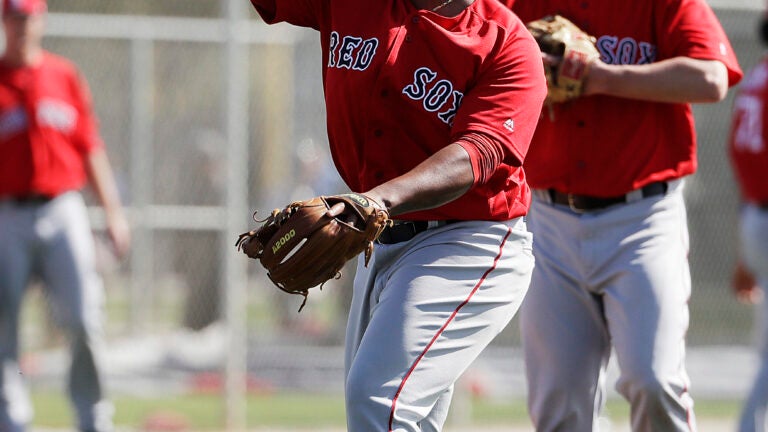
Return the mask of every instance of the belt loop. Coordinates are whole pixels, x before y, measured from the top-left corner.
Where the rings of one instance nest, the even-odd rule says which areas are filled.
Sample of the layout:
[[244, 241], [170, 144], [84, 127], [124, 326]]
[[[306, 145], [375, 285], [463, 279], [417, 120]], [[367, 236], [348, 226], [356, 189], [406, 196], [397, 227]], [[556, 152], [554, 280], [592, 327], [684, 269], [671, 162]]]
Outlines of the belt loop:
[[626, 202], [629, 203], [641, 200], [644, 198], [642, 188], [638, 188], [638, 189], [633, 190], [626, 194]]
[[586, 212], [586, 211], [577, 207], [575, 203], [574, 195], [569, 193], [570, 194], [567, 194], [568, 205], [571, 211], [577, 214], [582, 214]]
[[[629, 203], [641, 200], [650, 196], [657, 195], [665, 195], [670, 189], [670, 183], [665, 181], [656, 182], [634, 190], [626, 194], [626, 202]], [[662, 188], [661, 194], [657, 191], [650, 191], [649, 188], [659, 186]], [[645, 192], [648, 188], [648, 193]]]
[[667, 191], [665, 192], [669, 193], [675, 190], [682, 185], [683, 181], [683, 178], [678, 178], [666, 182], [667, 184]]
[[553, 203], [553, 199], [552, 194], [553, 190], [549, 189], [533, 189], [532, 192], [535, 197], [541, 201], [548, 204], [552, 204]]

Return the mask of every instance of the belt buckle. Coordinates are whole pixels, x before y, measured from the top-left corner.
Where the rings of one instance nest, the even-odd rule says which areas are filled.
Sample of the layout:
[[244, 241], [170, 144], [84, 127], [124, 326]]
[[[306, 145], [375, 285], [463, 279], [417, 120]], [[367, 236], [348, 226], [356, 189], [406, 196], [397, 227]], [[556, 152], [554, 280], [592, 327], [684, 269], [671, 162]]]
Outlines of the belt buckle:
[[568, 205], [571, 211], [578, 214], [583, 214], [587, 212], [585, 211], [587, 210], [578, 208], [575, 204], [574, 196], [571, 192], [567, 194], [567, 199]]

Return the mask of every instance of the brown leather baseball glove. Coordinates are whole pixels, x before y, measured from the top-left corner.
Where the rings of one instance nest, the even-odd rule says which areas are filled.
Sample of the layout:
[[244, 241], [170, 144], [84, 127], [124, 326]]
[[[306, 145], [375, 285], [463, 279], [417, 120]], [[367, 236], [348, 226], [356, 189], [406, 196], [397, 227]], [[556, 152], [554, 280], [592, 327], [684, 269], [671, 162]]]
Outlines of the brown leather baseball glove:
[[310, 288], [320, 285], [332, 278], [340, 276], [340, 271], [345, 263], [365, 251], [365, 264], [367, 265], [373, 250], [373, 243], [390, 221], [388, 212], [362, 194], [351, 193], [339, 195], [317, 197], [306, 201], [293, 202], [282, 210], [276, 209], [264, 220], [256, 220], [263, 224], [258, 228], [240, 235], [235, 246], [250, 257], [260, 261], [273, 283], [283, 291], [305, 296], [299, 312], [304, 305]]
[[545, 61], [545, 71], [548, 88], [548, 92], [545, 102], [547, 104], [564, 102], [579, 97], [582, 93], [585, 79], [589, 71], [590, 65], [600, 57], [595, 45], [595, 38], [587, 34], [569, 20], [559, 15], [553, 15], [526, 23], [527, 27], [537, 42], [542, 52], [547, 55]]

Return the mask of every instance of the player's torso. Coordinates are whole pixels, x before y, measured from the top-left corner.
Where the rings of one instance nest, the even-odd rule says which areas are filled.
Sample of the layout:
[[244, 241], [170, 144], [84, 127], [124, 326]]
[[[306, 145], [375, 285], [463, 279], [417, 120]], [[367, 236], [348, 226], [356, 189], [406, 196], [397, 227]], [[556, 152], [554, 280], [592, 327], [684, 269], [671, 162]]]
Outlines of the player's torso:
[[[602, 196], [620, 195], [651, 181], [673, 178], [690, 173], [695, 169], [694, 126], [690, 107], [684, 104], [663, 104], [603, 96], [587, 96], [572, 102], [554, 105], [551, 113], [546, 109], [537, 129], [526, 164], [529, 181], [533, 187], [556, 188], [562, 191]], [[561, 14], [595, 37], [601, 61], [613, 65], [639, 65], [652, 63], [672, 56], [672, 36], [661, 29], [668, 0], [653, 0], [641, 2], [603, 1], [515, 0], [511, 9], [525, 22], [551, 14]]]
[[410, 0], [388, 0], [373, 2], [349, 0], [251, 0], [266, 23], [286, 22], [319, 30], [323, 52], [323, 82], [326, 99], [328, 132], [332, 156], [341, 176], [352, 190], [362, 192], [405, 173], [430, 156], [468, 133], [485, 133], [498, 143], [505, 159], [483, 181], [456, 200], [437, 208], [400, 216], [409, 219], [506, 220], [526, 214], [530, 197], [523, 170], [519, 166], [528, 150], [544, 95], [543, 69], [535, 41], [519, 20], [497, 0], [476, 0], [454, 17], [444, 17], [434, 12], [416, 9]]
[[16, 69], [0, 68], [0, 142], [5, 156], [0, 163], [0, 178], [4, 184], [0, 188], [0, 194], [21, 194], [45, 190], [53, 193], [57, 182], [69, 182], [76, 178], [75, 183], [80, 183], [81, 173], [71, 174], [68, 170], [82, 171], [80, 157], [70, 138], [76, 129], [79, 117], [76, 100], [73, 95], [72, 76], [68, 71], [62, 70], [57, 62], [46, 57], [42, 64], [35, 67]]
[[469, 10], [454, 18], [446, 18], [428, 11], [419, 11], [408, 1], [392, 0], [362, 4], [354, 0], [331, 1], [330, 28], [321, 30], [325, 68], [324, 79], [328, 118], [328, 129], [335, 161], [346, 181], [354, 188], [364, 189], [404, 173], [449, 142], [451, 127], [464, 95], [470, 89], [485, 60], [494, 51], [498, 31]]
[[[606, 0], [589, 1], [575, 0], [505, 0], [508, 4], [512, 3], [512, 9], [520, 18], [525, 23], [548, 15], [559, 14], [569, 19], [583, 30], [603, 41], [597, 43], [604, 60], [615, 57], [618, 52], [616, 47], [608, 42], [614, 38], [623, 38], [624, 55], [638, 57], [643, 54], [638, 50], [629, 50], [628, 45], [633, 42], [638, 46], [642, 44], [650, 44], [655, 46], [655, 37], [653, 33], [654, 6], [660, 1], [652, 0], [637, 2], [621, 2]], [[635, 59], [637, 63], [643, 60]], [[629, 58], [622, 61], [628, 62]]]
[[23, 133], [31, 129], [49, 130], [63, 134], [70, 134], [75, 129], [78, 119], [77, 103], [73, 97], [71, 76], [65, 74], [57, 67], [44, 64], [38, 67], [13, 70], [4, 69], [0, 74], [0, 140], [7, 139], [19, 133]]
[[768, 56], [749, 73], [740, 87], [733, 106], [733, 119], [729, 151], [736, 175], [743, 193], [747, 199], [759, 203], [768, 204], [768, 181], [765, 176], [768, 171]]

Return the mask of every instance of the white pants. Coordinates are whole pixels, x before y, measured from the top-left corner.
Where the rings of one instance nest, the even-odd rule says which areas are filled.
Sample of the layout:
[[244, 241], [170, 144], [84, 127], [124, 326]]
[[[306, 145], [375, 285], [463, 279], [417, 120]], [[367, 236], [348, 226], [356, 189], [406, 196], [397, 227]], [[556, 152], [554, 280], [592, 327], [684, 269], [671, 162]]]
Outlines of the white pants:
[[367, 268], [359, 260], [354, 285], [354, 290], [346, 337], [346, 403], [348, 432], [397, 432], [440, 431], [446, 419], [454, 383], [480, 353], [509, 322], [517, 310], [528, 288], [533, 263], [531, 237], [522, 218], [507, 222], [471, 221], [456, 223], [422, 232], [409, 241], [390, 245], [376, 244], [373, 256]]

